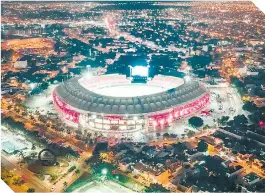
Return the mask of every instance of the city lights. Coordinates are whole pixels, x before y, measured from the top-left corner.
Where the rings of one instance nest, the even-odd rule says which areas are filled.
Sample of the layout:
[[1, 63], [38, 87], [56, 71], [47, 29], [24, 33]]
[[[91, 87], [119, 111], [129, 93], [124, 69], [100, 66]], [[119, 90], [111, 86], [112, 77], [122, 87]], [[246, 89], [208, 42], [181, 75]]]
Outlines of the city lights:
[[[264, 109], [265, 105], [265, 71], [265, 15], [250, 1], [226, 1], [220, 2], [210, 1], [152, 1], [148, 2], [134, 1], [109, 3], [105, 2], [68, 1], [22, 2], [2, 1], [1, 28], [1, 158], [1, 178], [14, 192], [99, 192], [161, 192], [192, 191], [195, 185], [198, 192], [264, 192], [265, 182], [265, 153], [264, 149], [265, 125]], [[47, 151], [51, 153], [39, 154]]]
[[103, 168], [101, 172], [102, 175], [107, 175], [108, 171], [107, 168]]
[[29, 85], [31, 89], [32, 90], [36, 88], [37, 87], [37, 83], [30, 83]]

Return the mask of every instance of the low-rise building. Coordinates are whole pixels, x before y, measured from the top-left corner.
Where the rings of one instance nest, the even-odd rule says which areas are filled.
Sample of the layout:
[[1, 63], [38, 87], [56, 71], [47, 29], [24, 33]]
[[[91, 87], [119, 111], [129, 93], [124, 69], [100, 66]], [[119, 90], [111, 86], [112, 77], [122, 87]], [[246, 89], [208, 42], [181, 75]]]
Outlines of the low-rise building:
[[262, 178], [260, 177], [256, 174], [252, 172], [248, 174], [243, 177], [243, 185], [249, 189], [249, 190], [253, 189], [256, 185], [262, 181]]

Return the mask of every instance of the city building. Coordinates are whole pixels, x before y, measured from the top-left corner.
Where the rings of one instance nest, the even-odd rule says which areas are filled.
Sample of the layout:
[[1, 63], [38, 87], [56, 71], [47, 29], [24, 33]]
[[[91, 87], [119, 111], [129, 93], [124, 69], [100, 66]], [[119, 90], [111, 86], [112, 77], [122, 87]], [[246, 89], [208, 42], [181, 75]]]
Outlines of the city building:
[[16, 61], [14, 64], [14, 68], [27, 68], [27, 61]]

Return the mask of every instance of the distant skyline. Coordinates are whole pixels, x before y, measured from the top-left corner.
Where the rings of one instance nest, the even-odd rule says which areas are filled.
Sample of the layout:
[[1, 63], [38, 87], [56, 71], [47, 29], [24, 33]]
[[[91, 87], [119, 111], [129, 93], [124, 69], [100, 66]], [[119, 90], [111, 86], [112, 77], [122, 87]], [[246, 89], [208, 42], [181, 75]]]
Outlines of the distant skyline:
[[[58, 1], [69, 1], [74, 2], [81, 1], [90, 2], [88, 1], [94, 2], [98, 2], [96, 1], [102, 2], [111, 1], [115, 2], [116, 1], [126, 1], [131, 2], [129, 1], [133, 2], [133, 0], [1, 0], [4, 1], [26, 1], [24, 2], [30, 1], [39, 2], [37, 1], [42, 2], [48, 1], [47, 2], [55, 1], [53, 2]], [[229, 1], [234, 2], [232, 1], [236, 2], [238, 1], [245, 2], [252, 1], [250, 0], [138, 0], [135, 2], [140, 1], [150, 2], [153, 1], [166, 1], [170, 2], [187, 1], [206, 1], [225, 2]], [[262, 2], [262, 0], [252, 0], [254, 1], [258, 1]]]
[[[1, 180], [15, 192], [78, 192], [82, 191], [102, 193], [107, 192], [117, 193], [194, 191], [215, 192], [265, 192], [265, 151], [263, 147], [265, 134], [265, 49], [265, 14], [258, 8], [260, 4], [265, 4], [265, 0], [86, 0], [2, 0], [1, 27], [1, 130]], [[51, 155], [42, 160], [44, 151]], [[11, 192], [5, 189], [5, 193]]]
[[[147, 0], [150, 1], [159, 1], [176, 2], [180, 1], [187, 2], [197, 1], [208, 2], [253, 2], [264, 14], [265, 12], [265, 1], [263, 0]], [[70, 2], [79, 2], [77, 1], [84, 2], [89, 2], [88, 0], [52, 0], [16, 0], [2, 0], [1, 2], [37, 2], [57, 2], [61, 1]], [[133, 1], [131, 0], [90, 0], [90, 2], [110, 2], [113, 1], [113, 2], [118, 1]], [[136, 0], [139, 1], [147, 2], [146, 0]]]

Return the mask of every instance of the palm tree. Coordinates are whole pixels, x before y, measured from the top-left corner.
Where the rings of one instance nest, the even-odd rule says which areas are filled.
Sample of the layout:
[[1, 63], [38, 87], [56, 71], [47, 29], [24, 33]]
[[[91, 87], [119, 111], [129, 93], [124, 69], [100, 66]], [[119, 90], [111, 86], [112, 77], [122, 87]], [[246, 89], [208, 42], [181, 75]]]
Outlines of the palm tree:
[[42, 169], [44, 168], [40, 169], [39, 174], [42, 178], [44, 175], [44, 169]]
[[205, 125], [203, 128], [203, 130], [211, 129], [210, 128], [210, 126], [209, 125]]
[[37, 156], [37, 152], [32, 152], [30, 156], [31, 156], [32, 160], [33, 159]]
[[27, 192], [30, 193], [36, 192], [35, 191], [35, 189], [33, 188], [28, 188]]
[[24, 182], [22, 178], [23, 177], [18, 176], [20, 177], [17, 177], [13, 178], [13, 185], [19, 185], [19, 186], [23, 184]]
[[194, 131], [189, 130], [187, 134], [188, 137], [192, 137], [195, 133]]
[[225, 125], [228, 121], [230, 117], [228, 116], [222, 116], [220, 119], [220, 123], [221, 125]]
[[216, 122], [218, 127], [219, 126], [223, 123], [222, 122], [221, 118], [217, 118]]
[[91, 133], [87, 133], [87, 136], [90, 140], [91, 134]]
[[63, 184], [64, 187], [67, 187], [68, 183], [65, 181]]
[[32, 144], [31, 150], [35, 150], [36, 149], [36, 145], [34, 144]]
[[23, 151], [19, 151], [18, 154], [22, 159], [23, 160], [25, 160], [25, 157]]
[[68, 127], [66, 131], [68, 135], [69, 134], [70, 136], [71, 132], [71, 131]]

